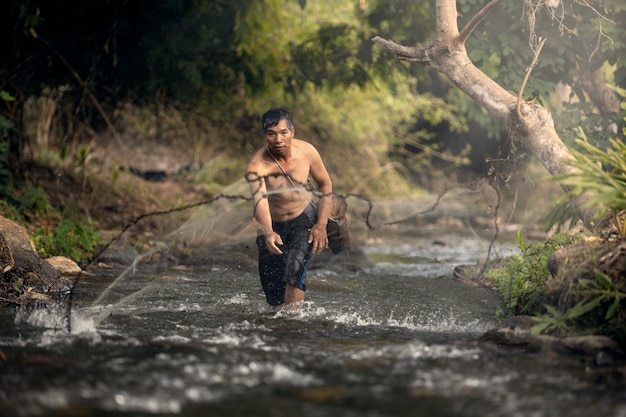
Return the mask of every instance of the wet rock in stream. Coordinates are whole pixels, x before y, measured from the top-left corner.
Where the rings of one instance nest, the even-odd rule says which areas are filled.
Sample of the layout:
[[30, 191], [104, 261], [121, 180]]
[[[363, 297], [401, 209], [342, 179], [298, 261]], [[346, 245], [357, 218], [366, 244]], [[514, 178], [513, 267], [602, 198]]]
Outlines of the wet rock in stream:
[[545, 356], [552, 357], [578, 356], [594, 366], [612, 366], [616, 360], [624, 358], [624, 353], [616, 341], [606, 336], [598, 335], [590, 335], [563, 337], [535, 334], [531, 330], [536, 323], [531, 316], [513, 316], [499, 326], [489, 329], [479, 340], [489, 342], [504, 346], [523, 348], [532, 352], [537, 352]]

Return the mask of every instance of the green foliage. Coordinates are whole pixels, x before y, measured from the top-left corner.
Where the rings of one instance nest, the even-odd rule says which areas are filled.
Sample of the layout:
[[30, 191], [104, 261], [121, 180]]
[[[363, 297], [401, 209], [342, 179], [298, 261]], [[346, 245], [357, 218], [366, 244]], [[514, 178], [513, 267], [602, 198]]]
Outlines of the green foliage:
[[598, 306], [599, 301], [597, 299], [589, 302], [583, 301], [568, 309], [564, 312], [559, 311], [557, 308], [550, 305], [543, 305], [547, 311], [547, 314], [535, 318], [536, 324], [531, 330], [532, 334], [549, 333], [559, 336], [564, 336], [572, 334], [573, 330], [572, 326], [574, 321]]
[[22, 283], [18, 276], [15, 274], [10, 274], [10, 285], [12, 288], [16, 293], [20, 293], [22, 290]]
[[[215, 111], [227, 122], [257, 115], [262, 107], [302, 103], [300, 96], [313, 97], [311, 86], [319, 91], [316, 102], [298, 108], [308, 117], [324, 120], [310, 111], [328, 106], [323, 101], [347, 94], [355, 86], [368, 92], [379, 91], [356, 117], [363, 123], [345, 118], [338, 123], [355, 125], [362, 133], [372, 117], [379, 119], [378, 113], [401, 106], [387, 102], [407, 99], [404, 84], [424, 105], [402, 113], [402, 118], [387, 114], [398, 125], [393, 127], [399, 134], [386, 141], [387, 148], [375, 146], [382, 154], [393, 154], [393, 165], [407, 171], [423, 169], [422, 161], [435, 155], [463, 164], [468, 154], [482, 165], [484, 154], [496, 148], [482, 142], [506, 136], [503, 127], [451, 84], [424, 65], [401, 61], [388, 51], [370, 42], [376, 34], [406, 45], [426, 44], [433, 39], [435, 23], [433, 2], [405, 0], [295, 2], [288, 0], [165, 0], [157, 2], [64, 1], [58, 4], [39, 0], [10, 0], [0, 5], [0, 29], [8, 46], [0, 73], [0, 86], [20, 98], [11, 114], [19, 114], [24, 102], [45, 92], [64, 88], [56, 117], [73, 117], [57, 124], [62, 131], [83, 122], [101, 127], [102, 116], [86, 93], [93, 94], [107, 113], [128, 101], [154, 110], [165, 104], [199, 114]], [[527, 88], [528, 95], [537, 95], [547, 101], [558, 80], [574, 87], [581, 105], [591, 106], [570, 71], [581, 66], [592, 70], [608, 64], [616, 88], [624, 85], [623, 30], [613, 22], [623, 21], [624, 7], [619, 0], [594, 0], [595, 7], [613, 20], [603, 20], [581, 2], [565, 5], [563, 26], [553, 20], [545, 6], [537, 21], [537, 34], [550, 38]], [[515, 92], [533, 55], [528, 43], [529, 30], [522, 2], [505, 2], [476, 29], [467, 45], [474, 62], [504, 87]], [[461, 27], [484, 6], [484, 0], [458, 0]], [[605, 126], [610, 120], [583, 107], [566, 109], [593, 126]], [[354, 142], [369, 143], [371, 137], [387, 135], [389, 128], [352, 136]], [[23, 144], [28, 135], [24, 130], [15, 143]], [[469, 131], [469, 126], [479, 125], [482, 131]], [[218, 142], [222, 137], [212, 135], [208, 140]], [[56, 137], [69, 138], [65, 131]], [[604, 36], [598, 36], [601, 23]]]
[[[364, 6], [351, 0], [299, 3], [287, 0], [255, 1], [234, 0], [229, 2], [210, 0], [111, 3], [103, 0], [84, 2], [73, 0], [54, 6], [48, 2], [11, 0], [0, 6], [0, 14], [6, 21], [4, 38], [14, 40], [5, 62], [6, 73], [22, 74], [5, 82], [23, 98], [36, 97], [44, 91], [63, 86], [65, 92], [58, 107], [90, 124], [102, 123], [92, 101], [75, 92], [88, 90], [107, 110], [127, 101], [154, 109], [162, 105], [203, 112], [219, 109], [222, 118], [231, 123], [239, 117], [255, 116], [259, 108], [293, 103], [312, 86], [321, 91], [320, 99], [340, 95], [354, 86], [379, 91], [367, 107], [368, 116], [383, 111], [387, 101], [401, 100], [406, 96], [395, 94], [400, 84], [406, 84], [416, 96], [416, 81], [419, 76], [420, 88], [429, 86], [429, 72], [420, 65], [409, 65], [371, 42], [371, 38], [376, 34], [411, 43], [424, 42], [433, 29], [432, 6], [426, 2], [395, 0], [369, 2]], [[451, 130], [466, 131], [464, 118], [459, 116], [457, 109], [435, 92], [428, 101], [427, 111], [405, 113], [401, 123], [423, 117], [434, 127], [450, 122]], [[75, 125], [58, 123], [60, 130]], [[313, 109], [325, 103], [310, 103]], [[368, 117], [359, 116], [365, 123]]]
[[[28, 181], [20, 185], [16, 184], [11, 170], [10, 161], [13, 156], [10, 152], [9, 132], [14, 128], [13, 123], [0, 113], [0, 207], [5, 215], [16, 220], [22, 217], [27, 217], [36, 212], [45, 212], [48, 208], [48, 198], [45, 192], [41, 187], [37, 187]], [[12, 102], [16, 99], [3, 90], [0, 90], [0, 100], [7, 102]]]
[[596, 210], [596, 217], [601, 218], [611, 210], [620, 236], [626, 237], [626, 222], [622, 211], [626, 209], [626, 145], [620, 140], [610, 139], [611, 148], [605, 150], [597, 148], [583, 139], [578, 139], [576, 142], [582, 150], [572, 150], [575, 159], [567, 163], [577, 168], [578, 172], [555, 176], [554, 180], [571, 187], [570, 196], [577, 196], [587, 192], [589, 196], [586, 204]]
[[[335, 94], [309, 87], [298, 95], [293, 106], [295, 120], [301, 121], [315, 130], [315, 136], [320, 138], [320, 143], [316, 143], [334, 177], [340, 179], [343, 192], [360, 193], [376, 198], [392, 198], [398, 196], [407, 197], [417, 195], [423, 191], [411, 185], [406, 166], [413, 162], [417, 165], [417, 160], [400, 161], [393, 155], [389, 155], [389, 149], [398, 143], [414, 140], [403, 121], [417, 110], [439, 106], [435, 98], [413, 94], [409, 84], [399, 83], [396, 89], [394, 98], [390, 98], [387, 92], [372, 86], [365, 88], [353, 87], [343, 89], [341, 94]], [[309, 135], [302, 126], [297, 132], [305, 138]]]
[[519, 230], [516, 235], [516, 239], [523, 255], [514, 255], [504, 259], [502, 265], [486, 272], [486, 278], [495, 282], [499, 291], [503, 296], [507, 309], [506, 314], [512, 315], [517, 314], [531, 314], [541, 308], [538, 302], [546, 287], [545, 281], [549, 275], [547, 260], [552, 253], [566, 245], [573, 243], [579, 238], [575, 235], [558, 233], [553, 235], [544, 242], [536, 242], [528, 243], [524, 242], [522, 234]]
[[[14, 128], [14, 124], [8, 118], [1, 114], [0, 115], [0, 140], [4, 141], [7, 137], [10, 130]], [[11, 102], [15, 101], [15, 97], [12, 96], [7, 92], [3, 90], [0, 90], [0, 100], [6, 102]]]
[[[522, 255], [506, 258], [500, 267], [487, 272], [486, 277], [494, 281], [505, 300], [507, 311], [499, 314], [502, 319], [505, 315], [526, 314], [533, 316], [536, 324], [531, 331], [536, 334], [545, 333], [561, 336], [585, 334], [602, 334], [614, 337], [618, 340], [626, 341], [626, 331], [623, 324], [626, 319], [626, 286], [620, 270], [614, 280], [588, 263], [594, 261], [600, 252], [592, 251], [590, 256], [593, 261], [585, 259], [576, 259], [577, 264], [569, 269], [575, 270], [575, 276], [565, 278], [557, 277], [560, 289], [557, 293], [551, 291], [550, 296], [546, 297], [546, 280], [549, 275], [547, 260], [554, 251], [566, 246], [573, 245], [581, 241], [580, 236], [571, 234], [555, 234], [543, 243], [536, 242], [528, 244], [524, 242], [519, 231], [516, 236]], [[614, 250], [603, 246], [602, 253]]]
[[[621, 23], [626, 19], [626, 11], [622, 0], [566, 1], [560, 2], [558, 11], [549, 8], [544, 1], [527, 0], [512, 2], [504, 2], [483, 21], [468, 41], [467, 48], [471, 58], [478, 66], [503, 87], [517, 95], [526, 69], [532, 60], [534, 52], [531, 45], [536, 36], [547, 40], [525, 89], [526, 97], [538, 96], [538, 100], [551, 110], [562, 139], [569, 140], [573, 139], [572, 127], [583, 126], [587, 135], [601, 135], [615, 122], [613, 115], [599, 112], [590, 97], [589, 84], [584, 83], [594, 77], [595, 72], [610, 64], [611, 69], [605, 78], [618, 86], [625, 87], [626, 80], [622, 75], [626, 69], [626, 36]], [[462, 27], [485, 3], [474, 0], [457, 0], [461, 16], [459, 23]], [[555, 88], [558, 81], [570, 88], [571, 95], [555, 97]], [[478, 113], [474, 112], [471, 117], [492, 130], [495, 126]], [[570, 103], [565, 106], [561, 105], [562, 100]], [[528, 16], [536, 9], [531, 20]]]
[[27, 217], [35, 214], [35, 212], [46, 212], [48, 208], [48, 198], [45, 192], [41, 187], [37, 187], [29, 182], [25, 182], [18, 187], [15, 183], [12, 173], [9, 166], [9, 160], [10, 156], [8, 150], [9, 142], [0, 140], [0, 199], [2, 202], [2, 208], [7, 217], [17, 219], [23, 217]]
[[[531, 46], [533, 34], [548, 40], [542, 51], [538, 63], [527, 86], [529, 95], [538, 95], [546, 100], [554, 91], [554, 83], [560, 81], [574, 87], [579, 98], [584, 100], [586, 96], [583, 92], [576, 73], [571, 71], [574, 63], [587, 70], [596, 70], [603, 66], [605, 62], [615, 63], [623, 60], [621, 52], [626, 48], [624, 34], [619, 22], [623, 19], [625, 11], [621, 0], [597, 0], [589, 2], [561, 2], [562, 8], [557, 14], [545, 5], [537, 8], [532, 20], [528, 19], [530, 3], [536, 4], [541, 2], [528, 0], [517, 2], [505, 2], [490, 15], [472, 35], [468, 46], [472, 59], [480, 65], [488, 63], [495, 55], [499, 57], [502, 70], [497, 73], [496, 80], [502, 85], [514, 89], [520, 86], [526, 68], [532, 60], [533, 52]], [[459, 23], [463, 25], [484, 3], [471, 0], [459, 1], [459, 8], [463, 16]]]
[[564, 227], [566, 223], [569, 223], [569, 230], [572, 230], [576, 225], [579, 220], [579, 218], [576, 212], [572, 206], [569, 200], [559, 202], [555, 207], [553, 207], [542, 222], [542, 226], [543, 230], [548, 231], [556, 226], [558, 232]]
[[42, 257], [61, 256], [65, 256], [81, 264], [89, 260], [93, 254], [95, 247], [98, 242], [98, 236], [91, 227], [84, 227], [69, 219], [65, 219], [55, 228], [51, 230], [40, 228], [35, 231], [33, 241], [39, 253]]
[[585, 281], [581, 282], [581, 286], [583, 286], [582, 292], [587, 292], [591, 297], [595, 296], [598, 303], [603, 302], [607, 302], [608, 307], [603, 319], [608, 321], [624, 314], [623, 310], [620, 315], [620, 307], [621, 301], [626, 295], [621, 290], [619, 286], [613, 282], [609, 276], [600, 271], [595, 270], [594, 275], [597, 281]]
[[603, 272], [595, 270], [592, 279], [582, 279], [576, 282], [570, 292], [570, 297], [578, 301], [571, 307], [565, 304], [559, 307], [545, 305], [546, 313], [534, 318], [537, 323], [532, 329], [534, 334], [547, 333], [563, 336], [590, 333], [607, 335], [623, 341], [626, 337], [626, 332], [623, 325], [626, 314], [626, 306], [624, 302], [626, 295], [624, 289]]
[[78, 168], [83, 169], [85, 168], [87, 159], [91, 150], [89, 145], [86, 145], [86, 144], [81, 146], [77, 152], [73, 155], [73, 162], [74, 166]]
[[519, 248], [521, 251], [523, 256], [527, 256], [529, 248], [523, 238], [523, 233], [521, 229], [517, 229], [515, 239], [517, 243]]
[[[580, 127], [576, 129], [577, 137], [571, 150], [575, 159], [567, 162], [580, 171], [578, 172], [555, 176], [551, 179], [571, 188], [566, 198], [578, 196], [584, 193], [589, 194], [588, 206], [595, 208], [597, 217], [601, 218], [610, 210], [613, 215], [618, 232], [622, 236], [626, 236], [626, 223], [622, 212], [626, 207], [626, 146], [622, 140], [626, 135], [626, 127], [622, 127], [621, 138], [608, 139], [608, 149], [593, 144], [587, 137], [584, 129]], [[561, 226], [569, 219], [571, 227], [578, 219], [568, 200], [562, 200], [551, 212], [543, 225], [548, 229], [555, 225]], [[622, 121], [626, 122], [626, 102], [622, 102], [620, 117]], [[626, 98], [626, 89], [612, 87], [621, 98]], [[607, 130], [595, 129], [607, 136]]]
[[14, 192], [18, 195], [14, 204], [20, 213], [27, 215], [37, 212], [46, 212], [49, 207], [47, 194], [43, 188], [35, 186], [31, 182], [27, 182], [19, 189]]

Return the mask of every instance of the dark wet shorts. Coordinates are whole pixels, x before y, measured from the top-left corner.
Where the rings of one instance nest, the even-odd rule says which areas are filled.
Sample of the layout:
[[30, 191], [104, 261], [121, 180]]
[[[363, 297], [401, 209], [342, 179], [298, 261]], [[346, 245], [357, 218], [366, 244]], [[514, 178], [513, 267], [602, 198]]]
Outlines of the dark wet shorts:
[[284, 303], [285, 290], [287, 282], [305, 292], [306, 271], [310, 260], [312, 245], [307, 242], [310, 230], [317, 220], [317, 211], [315, 206], [311, 204], [305, 209], [301, 215], [289, 221], [283, 222], [273, 222], [273, 230], [280, 235], [284, 244], [281, 248], [284, 254], [278, 255], [271, 254], [266, 247], [265, 235], [258, 235], [256, 242], [259, 249], [259, 271], [261, 283], [266, 296], [267, 302], [271, 305], [279, 305]]

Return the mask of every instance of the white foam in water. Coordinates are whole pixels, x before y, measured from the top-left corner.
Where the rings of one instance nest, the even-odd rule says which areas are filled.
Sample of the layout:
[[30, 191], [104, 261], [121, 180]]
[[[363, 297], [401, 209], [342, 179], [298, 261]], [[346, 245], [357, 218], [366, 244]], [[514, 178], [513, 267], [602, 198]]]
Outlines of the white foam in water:
[[306, 386], [320, 381], [313, 376], [296, 371], [285, 365], [280, 363], [256, 362], [253, 361], [248, 363], [236, 365], [228, 374], [233, 378], [231, 382], [248, 387], [253, 387], [262, 383], [267, 384], [286, 384], [300, 386]]
[[247, 295], [245, 294], [237, 294], [229, 298], [224, 301], [224, 304], [229, 305], [247, 305], [249, 304], [249, 300]]
[[205, 339], [204, 338], [204, 342], [215, 344], [218, 344], [232, 346], [237, 346], [241, 345], [244, 340], [244, 338], [237, 335], [231, 334], [220, 334], [214, 337]]
[[281, 346], [267, 345], [266, 341], [257, 335], [253, 334], [251, 335], [247, 332], [243, 332], [240, 334], [233, 332], [223, 332], [211, 337], [203, 339], [203, 342], [209, 344], [222, 345], [230, 347], [239, 347], [243, 346], [264, 351], [281, 351]]
[[318, 306], [312, 301], [305, 301], [300, 309], [295, 311], [279, 310], [271, 317], [278, 319], [287, 318], [298, 320], [307, 320], [319, 318], [330, 320], [338, 324], [359, 327], [397, 327], [417, 331], [425, 331], [433, 333], [445, 333], [449, 332], [464, 333], [481, 333], [487, 330], [490, 324], [478, 319], [474, 319], [464, 323], [451, 309], [444, 311], [440, 309], [431, 310], [417, 314], [405, 314], [400, 318], [396, 318], [392, 310], [386, 318], [373, 317], [372, 313], [353, 311], [344, 311], [333, 309], [329, 310], [324, 307]]
[[431, 345], [419, 340], [414, 340], [401, 344], [393, 344], [372, 348], [368, 348], [351, 354], [351, 359], [358, 360], [365, 360], [374, 357], [389, 357], [395, 360], [408, 359], [447, 359], [462, 358], [472, 360], [478, 360], [480, 357], [480, 349], [473, 347], [467, 347], [461, 348], [453, 346], [437, 344]]
[[[494, 401], [504, 403], [515, 400], [515, 394], [508, 389], [510, 383], [514, 383], [521, 378], [518, 372], [503, 370], [503, 374], [494, 376], [468, 375], [464, 375], [449, 369], [445, 369], [436, 368], [428, 371], [416, 373], [416, 377], [410, 386], [424, 388], [445, 396], [453, 396], [465, 393], [469, 390], [478, 389], [483, 390], [488, 389], [490, 395]], [[504, 413], [504, 415], [513, 415], [508, 413]]]
[[356, 326], [380, 326], [382, 323], [382, 321], [374, 319], [370, 317], [362, 315], [357, 313], [352, 312], [350, 313], [343, 313], [329, 317], [339, 324], [341, 324]]
[[270, 383], [287, 383], [298, 386], [307, 386], [315, 383], [319, 383], [323, 382], [312, 376], [295, 371], [289, 367], [279, 363], [269, 365], [271, 373]]
[[194, 386], [186, 388], [184, 394], [186, 399], [192, 402], [207, 401], [216, 401], [219, 397], [215, 393], [209, 390], [205, 387], [200, 385], [201, 386]]
[[178, 335], [172, 335], [168, 336], [158, 336], [154, 338], [153, 339], [154, 342], [165, 342], [178, 343], [182, 344], [190, 342], [191, 340], [190, 338]]
[[393, 318], [393, 313], [384, 324], [389, 326], [400, 327], [412, 330], [425, 331], [434, 333], [449, 332], [465, 333], [468, 332], [474, 333], [479, 332], [483, 332], [488, 329], [488, 324], [476, 319], [464, 323], [456, 316], [451, 309], [447, 312], [437, 311], [430, 311], [425, 314], [417, 316], [411, 315], [407, 315], [401, 320]]
[[105, 407], [114, 410], [126, 412], [138, 412], [161, 413], [173, 413], [177, 414], [181, 412], [182, 408], [182, 404], [179, 400], [172, 398], [160, 398], [156, 396], [139, 396], [131, 394], [127, 392], [120, 392], [113, 395], [111, 399], [105, 402]]

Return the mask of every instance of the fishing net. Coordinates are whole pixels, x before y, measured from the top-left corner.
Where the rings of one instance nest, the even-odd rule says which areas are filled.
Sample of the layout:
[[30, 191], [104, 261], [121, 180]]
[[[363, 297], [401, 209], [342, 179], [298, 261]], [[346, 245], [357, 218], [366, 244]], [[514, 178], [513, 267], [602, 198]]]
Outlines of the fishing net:
[[[215, 265], [251, 269], [256, 268], [257, 252], [255, 241], [258, 229], [253, 217], [253, 209], [248, 182], [244, 178], [223, 189], [221, 193], [208, 200], [164, 211], [146, 214], [133, 221], [95, 256], [94, 261], [103, 264], [130, 264], [140, 257], [144, 263], [163, 263], [169, 265], [206, 266]], [[314, 264], [339, 267], [343, 266], [353, 269], [370, 264], [362, 249], [363, 244], [379, 239], [385, 239], [385, 235], [440, 234], [444, 231], [455, 230], [465, 233], [482, 234], [489, 238], [497, 235], [498, 219], [493, 217], [498, 205], [498, 194], [483, 181], [472, 187], [451, 188], [441, 194], [403, 200], [376, 201], [363, 195], [347, 194], [333, 196], [333, 218], [345, 220], [339, 226], [345, 230], [348, 238], [337, 256], [330, 249], [316, 257]]]

